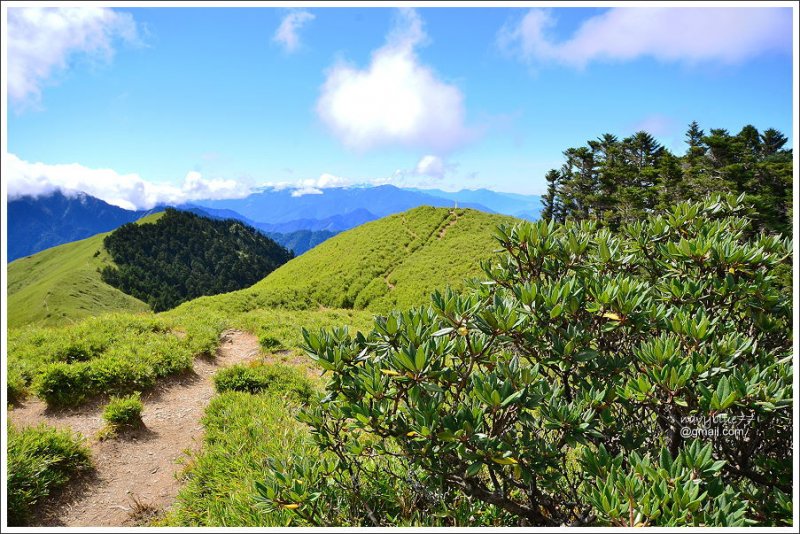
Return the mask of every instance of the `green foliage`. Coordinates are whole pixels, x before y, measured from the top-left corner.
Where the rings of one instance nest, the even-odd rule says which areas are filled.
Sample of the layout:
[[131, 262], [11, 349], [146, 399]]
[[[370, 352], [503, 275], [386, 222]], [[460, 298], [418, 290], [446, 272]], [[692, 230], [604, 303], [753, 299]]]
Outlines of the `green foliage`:
[[258, 337], [261, 345], [266, 351], [287, 350], [300, 347], [303, 341], [300, 325], [313, 329], [347, 325], [356, 330], [367, 330], [371, 325], [373, 316], [371, 312], [359, 310], [302, 310], [258, 309], [230, 318], [238, 328], [255, 333]]
[[77, 405], [98, 394], [121, 394], [143, 390], [153, 385], [155, 380], [190, 368], [195, 355], [214, 350], [225, 324], [219, 317], [210, 312], [196, 314], [186, 328], [182, 337], [174, 321], [153, 316], [114, 314], [88, 319], [75, 325], [56, 328], [29, 327], [9, 330], [8, 347], [9, 369], [13, 369], [13, 380], [9, 381], [9, 398], [23, 394], [28, 387], [51, 406], [68, 406]]
[[124, 397], [112, 397], [103, 412], [103, 418], [107, 423], [113, 427], [137, 426], [142, 423], [143, 404], [141, 400], [140, 392], [136, 392]]
[[7, 368], [7, 384], [6, 388], [7, 392], [7, 401], [11, 403], [19, 402], [27, 396], [27, 392], [25, 380], [21, 369], [17, 368]]
[[708, 135], [693, 121], [686, 134], [687, 151], [681, 158], [673, 154], [646, 132], [640, 132], [622, 140], [608, 133], [586, 145], [564, 151], [565, 162], [561, 169], [549, 171], [546, 177], [548, 189], [544, 199], [543, 217], [563, 222], [566, 217], [596, 219], [615, 229], [623, 222], [638, 219], [658, 208], [665, 208], [680, 201], [701, 201], [716, 193], [745, 194], [746, 202], [755, 208], [749, 213], [756, 228], [772, 232], [789, 233], [791, 229], [792, 150], [783, 148], [788, 139], [773, 128], [760, 133], [752, 125], [747, 125], [735, 136], [723, 129], [711, 129]]
[[148, 304], [155, 311], [163, 311], [200, 296], [229, 292], [251, 285], [293, 257], [290, 252], [256, 230], [236, 220], [212, 220], [188, 212], [167, 209], [159, 220], [153, 224], [125, 224], [103, 239], [103, 244], [113, 259], [115, 266], [108, 266], [102, 269], [102, 281]]
[[82, 438], [69, 432], [43, 426], [18, 430], [10, 425], [8, 429], [7, 452], [8, 470], [7, 489], [8, 493], [7, 508], [9, 526], [22, 526], [29, 519], [32, 509], [50, 494], [54, 490], [66, 483], [71, 477], [90, 466], [89, 450], [84, 446]]
[[298, 454], [312, 454], [314, 447], [304, 426], [296, 420], [297, 405], [287, 404], [280, 392], [255, 395], [234, 391], [227, 391], [214, 397], [206, 410], [203, 421], [205, 434], [202, 453], [189, 464], [186, 474], [187, 481], [164, 522], [164, 526], [284, 526], [291, 515], [286, 511], [266, 514], [255, 508], [256, 501], [253, 495], [254, 484], [263, 477], [265, 458], [286, 459]]
[[421, 207], [365, 224], [331, 238], [276, 270], [260, 282], [245, 290], [194, 301], [185, 306], [208, 306], [241, 312], [272, 307], [294, 310], [316, 309], [320, 307], [356, 309], [384, 312], [399, 306], [419, 305], [425, 302], [431, 291], [449, 285], [463, 287], [464, 279], [480, 275], [480, 261], [493, 257], [496, 247], [490, 232], [497, 224], [513, 222], [514, 218], [487, 214], [468, 209], [450, 210], [441, 208]]
[[[592, 221], [541, 222], [499, 227], [495, 236], [506, 253], [502, 260], [484, 265], [489, 279], [465, 293], [434, 293], [431, 306], [377, 318], [372, 333], [351, 336], [346, 329], [304, 333], [307, 352], [331, 376], [324, 399], [301, 412], [323, 453], [276, 463], [259, 489], [259, 497], [269, 510], [291, 510], [302, 524], [355, 524], [351, 515], [333, 513], [345, 498], [367, 524], [406, 524], [410, 517], [391, 511], [395, 501], [374, 499], [373, 480], [401, 480], [434, 522], [430, 496], [471, 503], [492, 517], [505, 514], [519, 525], [787, 525], [791, 523], [792, 445], [791, 298], [778, 285], [774, 271], [790, 255], [791, 241], [752, 233], [739, 198], [718, 196], [700, 204], [684, 203], [650, 219], [623, 224], [616, 234]], [[443, 513], [452, 524], [465, 525], [473, 518], [456, 507]]]
[[310, 400], [313, 392], [313, 386], [302, 370], [292, 366], [277, 364], [256, 364], [254, 365], [237, 365], [219, 371], [214, 377], [214, 383], [217, 392], [236, 391], [254, 394], [269, 391], [275, 393], [279, 393], [299, 402], [306, 403]]

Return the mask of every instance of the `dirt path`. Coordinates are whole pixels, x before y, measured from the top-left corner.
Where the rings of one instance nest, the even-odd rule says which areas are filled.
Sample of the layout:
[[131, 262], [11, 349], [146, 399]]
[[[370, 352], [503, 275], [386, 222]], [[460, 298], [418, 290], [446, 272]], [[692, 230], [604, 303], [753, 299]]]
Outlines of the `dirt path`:
[[446, 234], [447, 230], [458, 222], [459, 216], [458, 212], [455, 210], [451, 210], [450, 214], [452, 217], [447, 223], [442, 226], [440, 232], [439, 230], [438, 239], [442, 239]]
[[197, 451], [201, 446], [203, 429], [200, 420], [214, 392], [212, 377], [218, 369], [257, 358], [261, 351], [255, 335], [239, 331], [225, 331], [222, 336], [216, 359], [195, 359], [193, 370], [176, 377], [162, 381], [152, 390], [142, 395], [144, 428], [101, 441], [95, 437], [104, 424], [101, 415], [105, 404], [100, 401], [75, 409], [56, 412], [49, 411], [41, 401], [31, 398], [8, 412], [9, 420], [20, 427], [43, 423], [59, 427], [68, 427], [83, 434], [90, 443], [94, 470], [87, 475], [71, 483], [45, 506], [41, 507], [31, 526], [133, 526], [147, 522], [172, 504], [182, 484], [175, 475], [181, 470], [180, 461], [186, 458], [185, 450]]

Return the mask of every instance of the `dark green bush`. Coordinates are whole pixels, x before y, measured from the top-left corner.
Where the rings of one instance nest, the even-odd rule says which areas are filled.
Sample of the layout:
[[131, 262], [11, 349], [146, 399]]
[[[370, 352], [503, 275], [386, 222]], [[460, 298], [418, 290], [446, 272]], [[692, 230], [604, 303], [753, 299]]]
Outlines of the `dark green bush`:
[[91, 377], [91, 370], [88, 364], [83, 362], [70, 364], [59, 362], [47, 365], [42, 369], [34, 381], [33, 387], [36, 394], [50, 406], [75, 406], [85, 401], [87, 397], [96, 393]]
[[393, 481], [395, 488], [412, 487], [415, 514], [447, 518], [455, 525], [474, 524], [475, 508], [438, 509], [436, 503], [464, 498], [486, 512], [501, 509], [517, 525], [709, 526], [790, 525], [792, 521], [792, 372], [791, 297], [776, 279], [775, 270], [790, 256], [791, 242], [774, 236], [752, 235], [739, 198], [719, 196], [701, 204], [681, 204], [665, 213], [622, 226], [617, 234], [588, 221], [559, 225], [546, 221], [499, 228], [496, 237], [506, 253], [501, 261], [484, 266], [489, 279], [465, 294], [435, 293], [430, 307], [377, 318], [371, 334], [351, 336], [343, 329], [304, 334], [308, 353], [331, 375], [324, 400], [301, 413], [324, 452], [321, 458], [305, 457], [276, 465], [258, 492], [266, 508], [291, 511], [302, 524], [337, 524], [343, 498], [361, 514], [343, 521], [379, 525], [413, 521], [406, 499], [387, 489], [383, 501], [370, 495], [373, 480]]
[[269, 336], [260, 337], [259, 341], [262, 348], [267, 351], [273, 351], [283, 349], [284, 347], [281, 341], [275, 337]]
[[23, 526], [29, 518], [33, 507], [38, 504], [54, 490], [67, 482], [69, 478], [90, 466], [90, 454], [79, 435], [43, 426], [36, 428], [26, 428], [21, 431], [9, 425], [7, 446], [8, 472], [7, 486], [8, 496], [7, 506], [9, 526]]
[[103, 419], [113, 427], [130, 427], [137, 426], [142, 424], [142, 418], [143, 404], [141, 400], [139, 391], [124, 397], [112, 397], [110, 401], [103, 411]]
[[259, 364], [249, 366], [237, 365], [219, 371], [214, 377], [215, 388], [218, 393], [229, 391], [245, 392], [254, 394], [266, 391], [285, 393], [300, 402], [308, 402], [314, 390], [312, 385], [302, 370], [287, 365], [275, 364], [263, 365]]
[[34, 383], [34, 390], [37, 396], [41, 398], [50, 406], [62, 407], [79, 405], [92, 396], [100, 394], [126, 393], [132, 391], [140, 391], [150, 387], [155, 383], [156, 376], [152, 367], [143, 362], [113, 357], [103, 357], [91, 361], [68, 364], [59, 362], [47, 365], [41, 370]]

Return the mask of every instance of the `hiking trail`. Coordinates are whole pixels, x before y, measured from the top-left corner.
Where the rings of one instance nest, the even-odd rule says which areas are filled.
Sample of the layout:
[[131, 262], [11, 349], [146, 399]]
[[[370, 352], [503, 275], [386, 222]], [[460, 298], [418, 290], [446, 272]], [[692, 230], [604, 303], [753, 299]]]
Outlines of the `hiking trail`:
[[29, 526], [136, 526], [146, 524], [166, 511], [174, 502], [183, 483], [178, 476], [183, 469], [181, 462], [190, 459], [186, 451], [197, 452], [202, 445], [203, 433], [201, 418], [214, 393], [213, 376], [220, 368], [257, 359], [262, 353], [257, 337], [252, 334], [236, 330], [228, 330], [222, 333], [215, 358], [195, 358], [192, 370], [158, 381], [156, 386], [142, 394], [144, 426], [104, 440], [98, 440], [98, 432], [106, 425], [101, 415], [107, 399], [101, 398], [76, 408], [50, 411], [41, 400], [31, 396], [7, 411], [8, 420], [19, 428], [44, 424], [79, 432], [85, 437], [90, 448], [94, 469], [73, 480], [36, 508], [36, 513]]

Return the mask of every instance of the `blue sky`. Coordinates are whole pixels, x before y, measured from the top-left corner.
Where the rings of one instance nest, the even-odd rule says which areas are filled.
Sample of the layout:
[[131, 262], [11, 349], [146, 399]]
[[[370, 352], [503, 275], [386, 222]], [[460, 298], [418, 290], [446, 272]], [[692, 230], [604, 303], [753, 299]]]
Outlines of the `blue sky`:
[[486, 187], [501, 191], [538, 194], [544, 191], [544, 173], [561, 164], [561, 151], [609, 132], [623, 137], [645, 128], [671, 149], [682, 152], [685, 126], [695, 119], [706, 129], [720, 127], [736, 132], [746, 124], [781, 130], [792, 139], [792, 9], [525, 8], [296, 8], [79, 8], [49, 12], [9, 9], [8, 152], [12, 178], [9, 195], [44, 190], [54, 185], [81, 189], [124, 207], [144, 207], [157, 201], [177, 201], [206, 196], [240, 196], [259, 184], [295, 188], [299, 193], [320, 193], [328, 186], [377, 183], [452, 189]]

